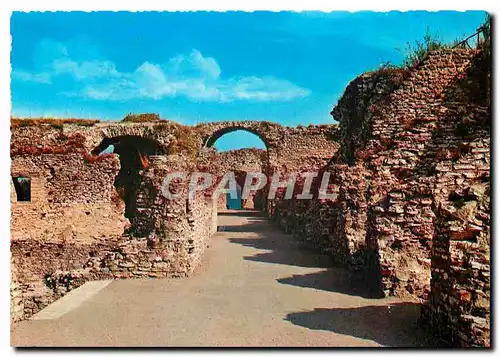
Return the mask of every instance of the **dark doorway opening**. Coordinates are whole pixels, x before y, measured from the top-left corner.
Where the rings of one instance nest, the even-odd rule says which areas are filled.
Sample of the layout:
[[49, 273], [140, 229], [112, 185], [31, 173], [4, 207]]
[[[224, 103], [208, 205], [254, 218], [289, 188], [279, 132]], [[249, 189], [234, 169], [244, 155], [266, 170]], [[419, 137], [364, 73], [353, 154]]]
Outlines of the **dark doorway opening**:
[[113, 153], [118, 154], [121, 166], [120, 170], [115, 179], [114, 184], [118, 193], [125, 203], [125, 217], [129, 219], [133, 225], [133, 219], [137, 216], [138, 209], [140, 208], [137, 199], [137, 192], [141, 182], [140, 171], [146, 167], [149, 162], [148, 157], [154, 155], [162, 155], [166, 154], [165, 148], [153, 140], [137, 136], [120, 136], [122, 137], [105, 138], [97, 148], [93, 150], [92, 154], [96, 155], [106, 153]]
[[14, 186], [15, 188], [17, 200], [18, 202], [23, 201], [31, 201], [31, 178], [22, 176], [18, 176], [16, 177], [12, 177]]

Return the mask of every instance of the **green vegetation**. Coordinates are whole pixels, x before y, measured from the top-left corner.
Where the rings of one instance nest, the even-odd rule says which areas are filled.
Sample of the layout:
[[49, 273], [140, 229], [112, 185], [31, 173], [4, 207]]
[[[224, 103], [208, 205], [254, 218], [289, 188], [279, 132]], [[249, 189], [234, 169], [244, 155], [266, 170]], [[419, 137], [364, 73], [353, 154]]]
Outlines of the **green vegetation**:
[[123, 118], [122, 122], [131, 122], [135, 123], [148, 122], [157, 122], [161, 120], [159, 114], [153, 113], [147, 113], [137, 114], [129, 113]]
[[171, 130], [176, 139], [168, 146], [169, 154], [173, 154], [184, 153], [193, 158], [197, 156], [198, 152], [198, 146], [197, 137], [195, 131], [191, 127], [180, 125], [176, 123]]
[[430, 32], [429, 27], [427, 27], [424, 36], [422, 40], [418, 40], [413, 44], [407, 41], [404, 53], [405, 53], [405, 57], [402, 64], [402, 67], [407, 68], [412, 68], [416, 66], [424, 60], [427, 56], [429, 52], [446, 48], [451, 48], [454, 44], [446, 44], [440, 39], [438, 35]]
[[404, 49], [395, 49], [405, 54], [401, 64], [397, 65], [388, 61], [381, 64], [377, 72], [390, 75], [399, 80], [400, 75], [408, 74], [408, 70], [414, 68], [422, 62], [428, 56], [429, 52], [437, 50], [455, 48], [474, 48], [481, 49], [485, 57], [489, 57], [491, 50], [491, 15], [486, 14], [485, 20], [478, 28], [476, 33], [472, 34], [468, 37], [459, 38], [451, 43], [446, 43], [439, 37], [437, 33], [432, 33], [428, 26], [422, 40], [418, 40], [413, 43], [407, 42]]
[[397, 65], [388, 61], [381, 64], [379, 70], [385, 72], [396, 72], [413, 68], [423, 61], [427, 56], [430, 51], [453, 47], [454, 44], [445, 44], [436, 33], [431, 33], [428, 26], [422, 40], [416, 40], [415, 43], [407, 42], [404, 50], [396, 48], [397, 51], [403, 52], [405, 56], [401, 65]]

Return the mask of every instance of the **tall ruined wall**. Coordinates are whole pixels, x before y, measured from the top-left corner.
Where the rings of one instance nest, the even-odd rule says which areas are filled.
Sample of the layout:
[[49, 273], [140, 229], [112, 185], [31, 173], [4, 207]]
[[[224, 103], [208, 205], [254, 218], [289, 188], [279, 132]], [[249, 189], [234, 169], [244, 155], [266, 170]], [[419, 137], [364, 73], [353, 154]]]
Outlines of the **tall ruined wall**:
[[[351, 82], [337, 105], [331, 113], [340, 124], [332, 137], [334, 144], [325, 145], [321, 151], [322, 158], [316, 164], [306, 165], [298, 171], [319, 171], [318, 179], [313, 182], [314, 200], [284, 200], [277, 203], [277, 208], [271, 206], [270, 210], [282, 228], [310, 245], [330, 254], [335, 263], [348, 264], [355, 269], [363, 263], [356, 258], [357, 252], [364, 249], [365, 226], [367, 218], [366, 209], [366, 181], [370, 174], [362, 162], [350, 167], [356, 162], [355, 150], [365, 145], [372, 132], [371, 109], [375, 103], [392, 91], [402, 80], [405, 74], [401, 71], [385, 70], [363, 74]], [[323, 172], [331, 173], [327, 192], [337, 194], [337, 199], [318, 199], [318, 190]]]
[[[368, 190], [368, 220], [366, 244], [368, 248], [377, 252], [379, 260], [382, 288], [388, 294], [403, 294], [407, 291], [425, 299], [429, 291], [431, 247], [433, 238], [435, 213], [432, 206], [438, 204], [433, 192], [436, 186], [435, 166], [439, 159], [435, 150], [447, 149], [434, 147], [432, 137], [439, 134], [448, 117], [446, 113], [448, 100], [446, 94], [466, 72], [471, 67], [476, 51], [454, 50], [431, 53], [424, 63], [413, 70], [399, 88], [373, 106], [372, 135], [365, 148], [359, 148], [356, 153], [372, 173], [372, 177]], [[445, 145], [450, 145], [454, 137], [448, 137], [445, 141]]]
[[332, 113], [340, 123], [340, 150], [322, 170], [331, 172], [337, 197], [331, 200], [312, 200], [301, 209], [299, 224], [287, 229], [325, 251], [329, 251], [336, 262], [346, 264], [353, 273], [359, 273], [383, 295], [416, 296], [425, 301], [430, 298], [426, 313], [432, 324], [456, 346], [489, 345], [489, 304], [490, 294], [489, 247], [490, 117], [489, 62], [479, 50], [454, 49], [431, 52], [426, 60], [412, 70], [375, 72], [359, 77], [352, 82]]
[[467, 71], [457, 79], [455, 85], [446, 90], [444, 98], [446, 109], [443, 120], [428, 146], [434, 154], [436, 182], [433, 194], [435, 198], [435, 232], [432, 243], [431, 265], [432, 271], [430, 297], [425, 314], [435, 331], [454, 345], [466, 347], [471, 346], [490, 346], [490, 312], [491, 288], [490, 229], [491, 225], [490, 208], [491, 186], [490, 166], [491, 140], [491, 66], [490, 57], [482, 53], [478, 53]]

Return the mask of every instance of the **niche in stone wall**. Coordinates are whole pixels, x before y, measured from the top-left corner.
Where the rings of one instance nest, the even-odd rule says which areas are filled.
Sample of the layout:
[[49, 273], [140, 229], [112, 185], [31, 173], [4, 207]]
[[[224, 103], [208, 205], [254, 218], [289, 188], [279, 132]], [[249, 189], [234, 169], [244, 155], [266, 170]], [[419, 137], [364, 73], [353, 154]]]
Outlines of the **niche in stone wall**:
[[31, 201], [31, 178], [23, 176], [13, 176], [12, 178], [16, 194], [16, 197], [18, 202], [27, 201]]

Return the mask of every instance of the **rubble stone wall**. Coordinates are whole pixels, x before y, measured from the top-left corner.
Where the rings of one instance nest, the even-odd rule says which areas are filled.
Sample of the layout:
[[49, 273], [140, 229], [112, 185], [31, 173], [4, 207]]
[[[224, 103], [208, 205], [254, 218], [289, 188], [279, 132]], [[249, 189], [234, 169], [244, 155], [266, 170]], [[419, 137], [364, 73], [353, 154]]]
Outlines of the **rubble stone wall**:
[[292, 200], [280, 203], [270, 209], [285, 230], [330, 253], [335, 262], [346, 265], [355, 275], [359, 273], [380, 291], [380, 295], [412, 296], [428, 302], [427, 316], [434, 327], [454, 345], [467, 346], [489, 346], [490, 304], [489, 239], [490, 126], [491, 114], [489, 80], [491, 70], [481, 51], [454, 49], [431, 52], [427, 59], [413, 69], [396, 72], [386, 70], [363, 75], [351, 82], [332, 114], [340, 123], [340, 149], [322, 169], [333, 173], [332, 186], [337, 195], [335, 199], [315, 200], [305, 203]]
[[[41, 125], [14, 129], [11, 150], [12, 162], [11, 173], [13, 177], [28, 177], [31, 181], [31, 200], [18, 202], [13, 180], [11, 184], [11, 264], [12, 268], [11, 289], [11, 318], [15, 321], [28, 318], [58, 298], [87, 281], [101, 279], [151, 277], [177, 277], [189, 275], [196, 267], [202, 255], [208, 239], [216, 229], [216, 211], [213, 201], [204, 197], [196, 197], [187, 202], [186, 198], [163, 202], [158, 189], [167, 170], [175, 168], [177, 162], [194, 164], [193, 158], [178, 155], [164, 156], [172, 159], [158, 172], [150, 173], [160, 168], [151, 164], [141, 172], [143, 186], [151, 189], [147, 192], [141, 191], [138, 198], [150, 201], [140, 202], [152, 210], [153, 227], [145, 237], [139, 237], [128, 234], [131, 227], [124, 215], [125, 204], [114, 186], [115, 179], [120, 169], [120, 162], [116, 154], [91, 155], [88, 151], [92, 146], [87, 147], [85, 137], [79, 132], [65, 133], [64, 129]], [[38, 140], [29, 141], [30, 133]]]
[[435, 232], [432, 243], [431, 266], [432, 271], [430, 296], [425, 315], [437, 332], [454, 346], [468, 347], [473, 346], [490, 346], [491, 302], [491, 270], [490, 235], [491, 219], [490, 215], [491, 179], [490, 173], [491, 133], [491, 90], [490, 85], [491, 67], [490, 58], [479, 52], [472, 60], [472, 64], [464, 74], [445, 93], [444, 103], [446, 110], [438, 131], [434, 134], [429, 145], [435, 156], [435, 166], [436, 184], [434, 189], [436, 222]]
[[446, 94], [448, 90], [456, 85], [457, 78], [461, 77], [471, 66], [476, 51], [461, 50], [434, 52], [419, 66], [412, 70], [400, 86], [372, 107], [372, 135], [365, 147], [357, 150], [356, 154], [372, 172], [372, 176], [369, 188], [368, 229], [367, 246], [378, 253], [381, 276], [382, 288], [386, 294], [402, 295], [407, 292], [426, 299], [429, 291], [430, 275], [430, 250], [434, 233], [434, 223], [435, 213], [432, 206], [437, 202], [433, 192], [436, 182], [435, 170], [436, 158], [435, 147], [432, 147], [432, 135], [439, 131], [447, 117]]
[[121, 166], [115, 155], [108, 155], [95, 162], [87, 162], [81, 153], [73, 153], [71, 154], [51, 154], [32, 156], [15, 156], [12, 161], [11, 173], [12, 177], [24, 176], [31, 179], [31, 201], [17, 201], [14, 185], [11, 179], [11, 236], [13, 240], [37, 240], [61, 242], [82, 242], [101, 241], [122, 233], [126, 222], [123, 216], [123, 206], [117, 196], [113, 183], [116, 174]]

